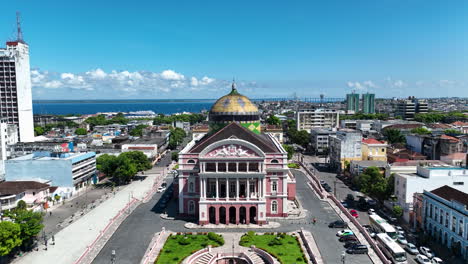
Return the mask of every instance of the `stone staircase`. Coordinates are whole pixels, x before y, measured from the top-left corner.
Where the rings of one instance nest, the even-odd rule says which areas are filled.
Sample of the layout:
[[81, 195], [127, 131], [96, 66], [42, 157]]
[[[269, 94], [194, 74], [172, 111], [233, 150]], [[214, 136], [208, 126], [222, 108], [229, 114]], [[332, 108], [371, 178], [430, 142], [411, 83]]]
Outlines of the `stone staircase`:
[[214, 255], [209, 252], [206, 253], [202, 255], [196, 260], [195, 264], [207, 264], [213, 259]]
[[247, 255], [253, 263], [254, 264], [265, 264], [265, 262], [257, 253], [253, 252], [248, 252]]

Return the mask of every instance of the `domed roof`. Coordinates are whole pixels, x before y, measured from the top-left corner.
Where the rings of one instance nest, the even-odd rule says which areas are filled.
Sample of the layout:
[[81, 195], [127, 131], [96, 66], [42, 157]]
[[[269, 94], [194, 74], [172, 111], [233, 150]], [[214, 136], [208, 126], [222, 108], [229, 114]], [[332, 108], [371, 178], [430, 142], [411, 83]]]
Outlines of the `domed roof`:
[[245, 96], [240, 94], [237, 90], [234, 82], [232, 85], [232, 91], [228, 94], [218, 99], [212, 107], [209, 114], [222, 114], [227, 115], [225, 114], [234, 115], [258, 115], [258, 109], [255, 104], [251, 102], [249, 98]]

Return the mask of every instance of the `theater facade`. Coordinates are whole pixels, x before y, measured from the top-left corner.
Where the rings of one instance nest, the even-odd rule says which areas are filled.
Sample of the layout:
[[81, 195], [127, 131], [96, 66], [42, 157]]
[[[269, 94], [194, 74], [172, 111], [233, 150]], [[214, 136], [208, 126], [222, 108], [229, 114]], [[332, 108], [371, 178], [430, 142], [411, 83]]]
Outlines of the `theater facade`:
[[295, 200], [295, 180], [288, 168], [287, 153], [275, 137], [267, 133], [262, 133], [260, 123], [258, 109], [247, 97], [239, 94], [233, 84], [231, 93], [220, 98], [212, 107], [209, 117], [212, 130], [201, 138], [192, 140], [179, 154], [179, 174], [174, 184], [175, 191], [178, 197], [180, 215], [198, 218], [199, 224], [264, 224], [272, 217], [286, 217], [288, 213], [288, 200]]

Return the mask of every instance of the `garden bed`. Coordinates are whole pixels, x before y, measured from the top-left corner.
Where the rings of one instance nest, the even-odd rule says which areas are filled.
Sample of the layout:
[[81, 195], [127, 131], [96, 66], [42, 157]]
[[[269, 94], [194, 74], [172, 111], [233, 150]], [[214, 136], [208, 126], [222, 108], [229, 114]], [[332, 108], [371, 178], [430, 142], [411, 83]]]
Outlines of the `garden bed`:
[[197, 251], [206, 247], [210, 245], [214, 247], [220, 246], [224, 244], [224, 240], [221, 236], [211, 232], [209, 233], [183, 233], [171, 234], [167, 239], [162, 249], [155, 262], [155, 264], [180, 263], [187, 257], [191, 255]]
[[239, 244], [242, 246], [249, 247], [253, 245], [258, 248], [264, 250], [279, 260], [283, 264], [289, 264], [293, 263], [302, 264], [307, 264], [306, 259], [303, 251], [298, 240], [299, 238], [295, 236], [282, 233], [266, 233], [262, 235], [258, 235], [253, 232], [254, 231], [250, 231], [242, 237]]

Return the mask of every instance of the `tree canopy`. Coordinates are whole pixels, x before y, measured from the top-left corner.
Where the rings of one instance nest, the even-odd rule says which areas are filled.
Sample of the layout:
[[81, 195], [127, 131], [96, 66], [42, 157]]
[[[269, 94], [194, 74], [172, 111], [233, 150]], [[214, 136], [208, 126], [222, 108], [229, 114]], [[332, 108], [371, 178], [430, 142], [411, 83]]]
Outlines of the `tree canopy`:
[[9, 254], [13, 249], [21, 245], [22, 241], [20, 237], [21, 231], [20, 225], [13, 222], [7, 221], [1, 221], [0, 224], [0, 256], [4, 256]]
[[171, 115], [167, 115], [161, 114], [156, 117], [153, 122], [154, 125], [169, 124], [173, 124], [174, 121], [178, 121], [189, 122], [192, 124], [199, 123], [206, 120], [206, 116], [202, 114], [195, 113], [193, 114], [187, 114]]
[[359, 113], [355, 113], [357, 114], [349, 115], [340, 115], [340, 119], [343, 120], [382, 120], [386, 120], [389, 118], [388, 114], [378, 113], [371, 114]]
[[110, 155], [106, 154], [102, 155], [97, 158], [97, 169], [102, 172], [108, 176], [113, 178], [115, 182], [119, 184], [128, 183], [135, 176], [138, 171], [142, 171], [150, 169], [152, 166], [150, 162], [144, 153], [140, 151], [131, 151], [127, 152], [124, 152], [117, 156]]
[[281, 125], [281, 120], [277, 117], [274, 115], [272, 114], [266, 119], [266, 123], [270, 125], [274, 125], [279, 126]]
[[418, 127], [420, 128], [415, 128], [411, 129], [411, 131], [410, 132], [415, 134], [422, 135], [426, 135], [431, 134], [431, 131], [424, 127]]
[[288, 159], [292, 159], [293, 156], [295, 152], [294, 147], [293, 147], [289, 145], [284, 144], [282, 145], [285, 150], [286, 150]]
[[415, 114], [415, 120], [419, 122], [430, 123], [437, 123], [441, 122], [446, 123], [451, 123], [455, 121], [464, 121], [468, 120], [468, 117], [462, 112], [452, 111], [454, 112], [437, 112], [421, 113]]
[[183, 129], [179, 128], [172, 128], [170, 131], [169, 141], [169, 145], [167, 146], [171, 149], [174, 149], [182, 143], [184, 138], [186, 137], [186, 133]]
[[462, 134], [462, 132], [456, 129], [446, 129], [445, 131], [444, 129], [444, 134], [454, 136]]
[[75, 134], [78, 135], [87, 135], [87, 130], [84, 128], [78, 128], [75, 130]]
[[389, 181], [394, 179], [385, 179], [378, 167], [367, 167], [362, 174], [358, 176], [358, 184], [360, 188], [361, 192], [376, 198], [382, 202], [390, 197], [391, 193], [389, 193]]
[[103, 115], [103, 114], [87, 118], [85, 121], [87, 123], [91, 125], [92, 127], [100, 125], [119, 124], [127, 124], [129, 120], [122, 114], [124, 113], [118, 113], [117, 115], [110, 119], [107, 119], [105, 115]]
[[384, 136], [390, 144], [399, 143], [406, 143], [406, 139], [404, 135], [402, 134], [400, 130], [392, 128], [384, 129], [383, 136], [384, 134]]
[[147, 125], [139, 124], [141, 125], [138, 125], [128, 133], [132, 136], [142, 136], [143, 134], [143, 130], [147, 127], [149, 126]]

